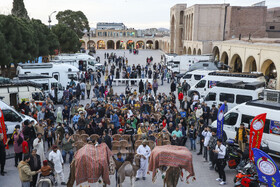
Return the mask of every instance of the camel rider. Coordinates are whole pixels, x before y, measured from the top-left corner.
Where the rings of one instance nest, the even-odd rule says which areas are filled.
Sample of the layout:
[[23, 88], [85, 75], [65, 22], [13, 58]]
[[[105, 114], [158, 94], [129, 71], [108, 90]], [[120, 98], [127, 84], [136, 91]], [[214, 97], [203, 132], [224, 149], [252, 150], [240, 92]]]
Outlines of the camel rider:
[[142, 145], [139, 146], [137, 150], [137, 154], [141, 155], [140, 165], [140, 169], [137, 171], [136, 180], [136, 181], [140, 180], [141, 176], [144, 181], [146, 178], [148, 167], [148, 163], [151, 152], [151, 150], [149, 146], [148, 145], [147, 146], [148, 142], [147, 140], [143, 140]]

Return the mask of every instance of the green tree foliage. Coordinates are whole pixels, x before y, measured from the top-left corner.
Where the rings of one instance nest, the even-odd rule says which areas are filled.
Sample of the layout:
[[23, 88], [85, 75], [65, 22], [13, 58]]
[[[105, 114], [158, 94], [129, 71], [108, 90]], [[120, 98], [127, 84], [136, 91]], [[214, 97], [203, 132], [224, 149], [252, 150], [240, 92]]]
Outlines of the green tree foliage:
[[68, 26], [69, 28], [73, 29], [80, 39], [81, 38], [82, 38], [85, 30], [89, 31], [90, 30], [89, 23], [87, 18], [84, 14], [83, 12], [79, 11], [65, 10], [66, 11], [61, 11], [56, 15], [56, 19], [57, 19], [59, 24], [64, 24]]
[[12, 15], [16, 16], [17, 17], [22, 18], [29, 19], [27, 11], [25, 8], [25, 6], [23, 0], [14, 0], [13, 2]]
[[79, 38], [75, 32], [64, 24], [58, 24], [52, 27], [53, 34], [54, 33], [57, 37], [60, 44], [60, 51], [64, 53], [69, 53], [76, 52], [80, 49], [81, 45]]
[[34, 60], [41, 56], [49, 55], [54, 53], [54, 49], [58, 49], [59, 43], [57, 37], [50, 31], [46, 25], [42, 24], [40, 20], [34, 20], [34, 19], [30, 21], [26, 19], [22, 19], [11, 15], [6, 16], [4, 15], [0, 15], [0, 65], [5, 65], [9, 66], [11, 62], [16, 65], [20, 62], [25, 62]]

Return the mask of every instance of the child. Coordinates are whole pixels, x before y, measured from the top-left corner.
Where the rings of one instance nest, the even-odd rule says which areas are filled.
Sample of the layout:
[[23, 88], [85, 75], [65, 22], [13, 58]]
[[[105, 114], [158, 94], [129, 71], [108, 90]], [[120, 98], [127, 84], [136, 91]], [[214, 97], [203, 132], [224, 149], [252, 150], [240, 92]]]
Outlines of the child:
[[25, 135], [24, 140], [22, 143], [23, 154], [26, 155], [30, 154], [29, 153], [29, 148], [28, 144], [29, 138], [30, 137], [26, 136]]
[[122, 155], [119, 151], [117, 154], [117, 159], [116, 160], [122, 163], [124, 162], [124, 158], [123, 160]]

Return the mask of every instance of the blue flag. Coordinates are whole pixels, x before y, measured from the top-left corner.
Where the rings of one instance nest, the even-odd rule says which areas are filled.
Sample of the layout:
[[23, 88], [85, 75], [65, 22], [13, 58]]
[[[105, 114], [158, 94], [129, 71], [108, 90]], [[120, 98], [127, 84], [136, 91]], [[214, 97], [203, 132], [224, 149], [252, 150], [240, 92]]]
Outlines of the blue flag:
[[217, 116], [217, 137], [218, 139], [222, 139], [223, 131], [224, 114], [225, 105], [224, 103], [219, 109]]
[[280, 187], [280, 175], [279, 170], [277, 166], [273, 160], [269, 155], [262, 151], [256, 148], [252, 148], [254, 155], [254, 159], [258, 174], [259, 181], [268, 184], [269, 187]]

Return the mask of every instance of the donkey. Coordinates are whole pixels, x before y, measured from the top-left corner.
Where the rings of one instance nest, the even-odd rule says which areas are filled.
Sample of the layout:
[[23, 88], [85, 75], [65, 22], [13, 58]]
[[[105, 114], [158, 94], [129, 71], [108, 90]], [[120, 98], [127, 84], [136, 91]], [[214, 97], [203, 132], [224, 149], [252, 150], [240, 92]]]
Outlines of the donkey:
[[[127, 158], [125, 162], [118, 168], [116, 168], [117, 170], [117, 175], [116, 180], [117, 178], [116, 184], [117, 182], [117, 187], [121, 187], [123, 182], [124, 182], [125, 178], [126, 177], [130, 177], [131, 185], [131, 187], [134, 187], [135, 183], [135, 180], [137, 171], [140, 167], [140, 160], [141, 156], [137, 154], [134, 156], [134, 160], [133, 158], [133, 154], [130, 154]], [[116, 163], [116, 166], [120, 165]], [[133, 159], [134, 161], [136, 163], [133, 163]], [[117, 161], [115, 160], [115, 162], [119, 162]]]

